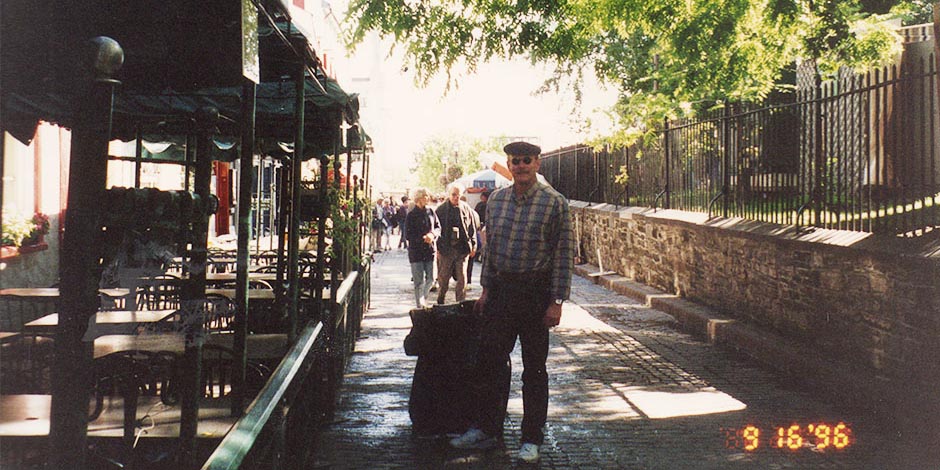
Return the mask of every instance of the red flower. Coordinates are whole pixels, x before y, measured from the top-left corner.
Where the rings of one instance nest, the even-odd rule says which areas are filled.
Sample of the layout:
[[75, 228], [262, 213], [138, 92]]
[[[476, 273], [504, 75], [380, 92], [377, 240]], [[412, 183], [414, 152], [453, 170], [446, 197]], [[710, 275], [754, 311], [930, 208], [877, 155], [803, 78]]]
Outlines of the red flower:
[[32, 217], [31, 221], [35, 227], [32, 231], [40, 235], [45, 235], [49, 233], [50, 227], [50, 221], [48, 216], [40, 212], [38, 212]]

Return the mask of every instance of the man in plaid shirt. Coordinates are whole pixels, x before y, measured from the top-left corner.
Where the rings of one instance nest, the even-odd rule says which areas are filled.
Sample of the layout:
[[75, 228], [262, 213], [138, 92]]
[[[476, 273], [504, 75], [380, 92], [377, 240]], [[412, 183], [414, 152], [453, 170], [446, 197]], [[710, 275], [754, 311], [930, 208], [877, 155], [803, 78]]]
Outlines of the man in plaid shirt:
[[570, 292], [574, 248], [568, 202], [559, 192], [537, 180], [540, 147], [526, 142], [513, 142], [504, 147], [508, 166], [513, 176], [513, 186], [493, 192], [486, 206], [487, 250], [481, 276], [482, 293], [474, 308], [483, 317], [478, 362], [476, 395], [480, 404], [474, 427], [450, 442], [453, 447], [465, 449], [481, 449], [495, 446], [502, 435], [511, 378], [510, 354], [518, 336], [521, 342], [523, 362], [523, 398], [522, 445], [519, 452], [520, 459], [529, 464], [539, 460], [539, 446], [543, 443], [548, 401], [548, 382], [546, 362], [549, 345], [549, 328], [559, 324], [563, 304]]

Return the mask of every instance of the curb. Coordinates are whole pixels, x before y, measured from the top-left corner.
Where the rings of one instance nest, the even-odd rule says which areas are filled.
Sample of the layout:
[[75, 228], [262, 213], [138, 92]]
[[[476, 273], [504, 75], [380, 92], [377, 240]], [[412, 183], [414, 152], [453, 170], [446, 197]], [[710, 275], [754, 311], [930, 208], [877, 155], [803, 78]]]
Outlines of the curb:
[[874, 414], [897, 419], [903, 414], [915, 416], [923, 410], [908, 410], [904, 413], [899, 413], [906, 404], [897, 402], [898, 390], [885, 381], [880, 381], [873, 371], [866, 371], [825, 360], [816, 352], [812, 344], [766, 331], [672, 294], [667, 294], [654, 288], [638, 283], [618, 274], [600, 273], [599, 268], [588, 263], [574, 266], [574, 273], [610, 290], [643, 303], [648, 306], [673, 316], [682, 330], [716, 345], [742, 353], [764, 365], [826, 393], [841, 402], [867, 408]]

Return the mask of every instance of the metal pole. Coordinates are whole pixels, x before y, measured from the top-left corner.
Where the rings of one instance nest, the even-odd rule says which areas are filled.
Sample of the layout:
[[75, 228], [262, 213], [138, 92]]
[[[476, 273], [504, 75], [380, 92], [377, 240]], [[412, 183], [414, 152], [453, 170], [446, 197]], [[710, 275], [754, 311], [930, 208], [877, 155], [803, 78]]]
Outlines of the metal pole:
[[812, 202], [814, 217], [814, 225], [818, 227], [825, 227], [822, 220], [822, 205], [825, 188], [825, 166], [823, 136], [823, 110], [822, 81], [817, 69], [815, 75], [814, 128], [814, 172], [813, 177], [815, 180], [812, 186]]
[[[352, 149], [354, 143], [357, 142], [352, 142], [348, 133], [347, 132], [346, 151], [346, 173], [347, 171], [346, 180], [345, 190], [346, 198], [349, 199], [351, 192], [351, 179]], [[356, 126], [350, 128], [349, 130], [356, 129], [355, 133], [358, 135], [357, 128]]]
[[[314, 300], [317, 314], [321, 319], [325, 318], [322, 298], [323, 294], [326, 250], [326, 242], [325, 238], [326, 226], [326, 218], [322, 211], [318, 209], [318, 226], [316, 271], [314, 283]], [[325, 202], [327, 197], [327, 187], [326, 174], [328, 170], [329, 157], [323, 156], [320, 159], [319, 200], [321, 205], [325, 206]], [[329, 327], [328, 321], [323, 324]]]
[[246, 397], [244, 388], [247, 364], [247, 336], [249, 321], [248, 284], [249, 246], [251, 231], [250, 223], [251, 219], [250, 209], [251, 189], [251, 167], [253, 159], [255, 135], [256, 83], [246, 79], [243, 85], [241, 119], [241, 136], [237, 230], [236, 289], [236, 306], [234, 342], [233, 347], [238, 365], [233, 383], [233, 390], [231, 407], [233, 415], [241, 415]]
[[366, 200], [366, 204], [361, 210], [361, 216], [364, 224], [360, 224], [361, 228], [361, 247], [360, 255], [371, 251], [371, 228], [369, 225], [371, 218], [366, 212], [371, 205], [371, 196], [368, 191], [368, 166], [367, 143], [363, 138], [362, 145], [362, 177], [359, 181], [362, 193], [362, 197]]
[[[6, 132], [4, 128], [0, 124], [0, 207], [3, 207], [3, 192], [4, 185], [3, 181], [4, 167], [4, 157], [6, 136]], [[0, 213], [0, 225], [2, 225], [3, 218], [1, 210]]]
[[295, 84], [295, 133], [294, 152], [291, 164], [291, 189], [290, 220], [288, 250], [289, 312], [289, 325], [288, 338], [291, 343], [296, 338], [298, 326], [298, 304], [299, 286], [298, 263], [300, 212], [301, 168], [305, 147], [304, 137], [305, 115], [304, 105], [306, 69], [305, 64], [299, 63]]
[[[366, 153], [366, 150], [364, 146], [363, 157], [363, 173], [364, 183], [363, 194], [369, 202], [368, 206], [370, 207], [374, 203], [370, 179], [371, 163]], [[365, 231], [370, 234], [371, 238], [371, 229]], [[371, 239], [370, 243], [366, 246], [370, 246], [370, 252], [371, 250]], [[370, 217], [366, 217], [367, 221], [372, 219]]]
[[276, 228], [276, 232], [272, 233], [272, 237], [276, 238], [277, 244], [277, 255], [276, 268], [277, 266], [275, 293], [275, 307], [278, 314], [279, 318], [286, 318], [286, 314], [287, 305], [285, 301], [286, 287], [286, 267], [287, 261], [285, 255], [286, 244], [284, 235], [288, 226], [289, 197], [290, 193], [288, 170], [290, 167], [290, 158], [283, 160], [277, 171], [277, 177], [279, 181], [280, 195], [278, 199], [278, 215]]
[[669, 146], [670, 142], [669, 135], [669, 123], [668, 119], [664, 119], [663, 143], [664, 149], [665, 171], [664, 194], [665, 198], [664, 209], [670, 209], [671, 205], [670, 196], [671, 180], [671, 166]]
[[98, 37], [91, 40], [89, 45], [95, 61], [88, 71], [95, 75], [87, 82], [87, 92], [80, 94], [78, 118], [72, 133], [66, 228], [61, 250], [59, 319], [54, 346], [55, 358], [51, 382], [50, 448], [51, 468], [84, 468], [86, 463], [87, 417], [92, 377], [93, 343], [82, 341], [90, 318], [99, 308], [98, 287], [101, 271], [98, 261], [100, 257], [102, 216], [100, 212], [106, 184], [108, 144], [110, 138], [114, 87], [120, 83], [110, 78], [123, 62], [123, 52], [117, 41], [104, 37]]
[[184, 192], [190, 192], [191, 183], [190, 170], [194, 163], [194, 151], [195, 143], [191, 135], [186, 135], [186, 146], [184, 158], [185, 159], [184, 172]]
[[[267, 250], [274, 250], [274, 238], [273, 234], [276, 232], [278, 219], [277, 216], [278, 212], [277, 210], [279, 203], [279, 197], [277, 193], [277, 180], [279, 172], [279, 162], [272, 159], [270, 162], [270, 182], [268, 188], [269, 199], [268, 208], [268, 226], [272, 234], [268, 239], [269, 240]], [[266, 158], [259, 156], [259, 161], [263, 163]]]
[[731, 146], [731, 103], [725, 102], [724, 119], [722, 120], [723, 142], [723, 151], [721, 155], [722, 173], [722, 192], [724, 196], [722, 206], [722, 216], [726, 218], [729, 217], [729, 196], [731, 183], [730, 182], [730, 167], [731, 153], [733, 150]]
[[[181, 360], [182, 368], [180, 390], [181, 395], [180, 410], [180, 464], [188, 469], [194, 462], [196, 434], [197, 432], [201, 377], [202, 345], [205, 333], [205, 325], [203, 320], [206, 282], [208, 217], [206, 213], [193, 211], [191, 249], [189, 253], [189, 264], [192, 268], [189, 281], [182, 285], [181, 300], [185, 339], [185, 349]], [[211, 144], [211, 134], [218, 119], [218, 110], [214, 108], [204, 108], [199, 110], [197, 119], [198, 133], [197, 137], [194, 188], [195, 195], [201, 203], [200, 209], [205, 207], [211, 197], [210, 186], [212, 166]]]
[[[353, 203], [352, 212], [354, 214], [363, 214], [365, 209], [364, 207], [360, 207], [359, 198], [360, 180], [357, 175], [351, 175], [346, 178], [353, 180], [352, 191], [352, 199]], [[357, 248], [357, 255], [361, 255], [364, 249], [363, 244], [364, 239], [362, 226], [363, 224], [359, 223], [356, 230], [359, 236], [358, 238], [359, 242]]]
[[135, 188], [138, 189], [141, 187], [142, 155], [143, 148], [142, 143], [142, 130], [139, 122], [136, 127], [135, 163]]
[[[331, 302], [335, 303], [336, 292], [339, 285], [339, 273], [345, 274], [345, 257], [347, 247], [339, 246], [338, 237], [333, 237], [333, 255], [331, 261]], [[340, 149], [342, 145], [342, 126], [336, 126], [333, 142], [334, 152], [333, 164], [334, 178], [333, 185], [337, 195], [341, 188], [339, 175], [340, 169]], [[324, 204], [324, 218], [331, 215], [329, 205]], [[336, 227], [336, 221], [333, 221], [333, 226]]]
[[262, 207], [261, 202], [263, 194], [262, 185], [264, 161], [259, 158], [257, 173], [256, 177], [257, 185], [257, 191], [254, 204], [255, 207], [253, 215], [253, 221], [255, 241], [255, 255], [260, 254], [260, 247], [262, 232], [262, 224], [261, 217]]

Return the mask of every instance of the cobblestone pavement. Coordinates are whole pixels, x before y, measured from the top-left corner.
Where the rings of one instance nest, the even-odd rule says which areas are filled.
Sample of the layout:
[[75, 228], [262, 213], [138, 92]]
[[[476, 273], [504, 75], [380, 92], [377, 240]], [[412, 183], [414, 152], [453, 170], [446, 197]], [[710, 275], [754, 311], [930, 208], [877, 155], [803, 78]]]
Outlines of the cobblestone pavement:
[[[821, 393], [758, 366], [745, 357], [718, 348], [678, 331], [674, 318], [575, 276], [571, 302], [565, 303], [562, 324], [553, 330], [549, 362], [551, 397], [545, 444], [539, 465], [527, 466], [516, 460], [521, 416], [521, 360], [518, 346], [513, 355], [513, 393], [510, 398], [504, 446], [488, 451], [459, 451], [448, 448], [445, 440], [423, 440], [411, 435], [408, 398], [415, 358], [404, 355], [402, 342], [411, 327], [408, 313], [413, 301], [407, 254], [401, 250], [377, 253], [373, 270], [371, 308], [363, 320], [363, 332], [349, 365], [335, 419], [315, 439], [317, 457], [313, 468], [388, 469], [436, 468], [657, 469], [940, 469], [937, 448], [916, 444], [916, 431], [891, 430], [890, 424], [876, 422], [867, 411], [840, 405], [837, 392]], [[745, 438], [742, 431], [748, 424], [758, 431], [757, 439]], [[480, 286], [471, 283], [469, 299], [479, 295]], [[846, 425], [845, 433], [835, 431], [840, 422]], [[743, 447], [756, 442], [753, 452]]]

